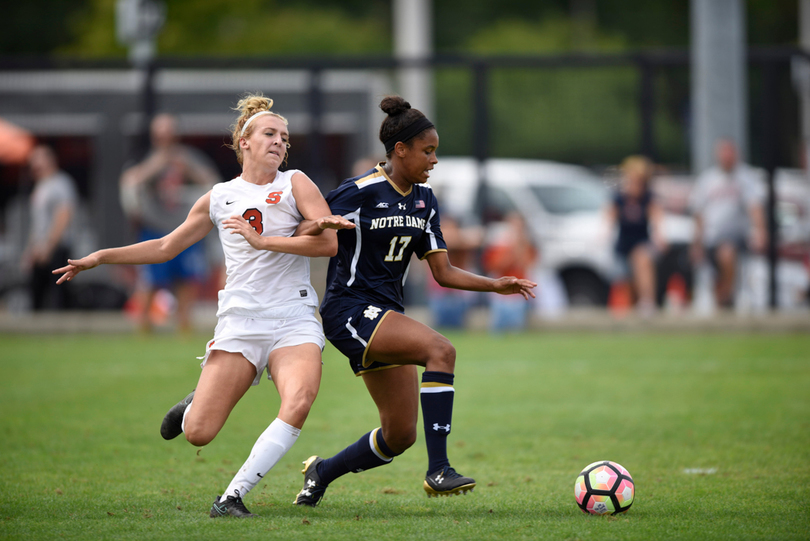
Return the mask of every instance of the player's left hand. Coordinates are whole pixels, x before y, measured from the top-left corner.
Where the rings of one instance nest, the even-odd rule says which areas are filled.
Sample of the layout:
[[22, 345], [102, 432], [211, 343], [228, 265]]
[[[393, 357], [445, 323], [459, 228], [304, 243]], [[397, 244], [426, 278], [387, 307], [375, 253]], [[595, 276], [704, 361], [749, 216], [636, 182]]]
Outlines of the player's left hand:
[[257, 232], [250, 223], [241, 216], [235, 215], [224, 220], [223, 225], [225, 229], [232, 229], [231, 234], [238, 234], [244, 237], [251, 246], [256, 249], [263, 249], [263, 237], [257, 233]]
[[511, 276], [503, 277], [495, 280], [493, 291], [502, 295], [521, 294], [526, 300], [536, 297], [532, 289], [536, 287], [536, 283], [526, 279], [521, 279]]

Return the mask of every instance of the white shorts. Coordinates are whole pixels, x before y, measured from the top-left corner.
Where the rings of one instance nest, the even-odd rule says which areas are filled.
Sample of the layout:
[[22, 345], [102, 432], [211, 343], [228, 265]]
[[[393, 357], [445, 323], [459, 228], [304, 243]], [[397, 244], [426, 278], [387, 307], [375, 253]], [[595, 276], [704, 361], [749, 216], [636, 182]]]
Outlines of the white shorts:
[[[313, 343], [323, 350], [325, 342], [322, 326], [315, 316], [314, 308], [312, 314], [286, 319], [256, 319], [233, 315], [221, 316], [215, 329], [214, 338], [206, 345], [206, 352], [202, 359], [201, 368], [206, 363], [211, 351], [218, 350], [241, 354], [256, 367], [257, 373], [252, 385], [258, 385], [262, 375], [268, 364], [269, 356], [274, 349], [300, 345], [307, 343]], [[267, 378], [272, 379], [268, 369]]]

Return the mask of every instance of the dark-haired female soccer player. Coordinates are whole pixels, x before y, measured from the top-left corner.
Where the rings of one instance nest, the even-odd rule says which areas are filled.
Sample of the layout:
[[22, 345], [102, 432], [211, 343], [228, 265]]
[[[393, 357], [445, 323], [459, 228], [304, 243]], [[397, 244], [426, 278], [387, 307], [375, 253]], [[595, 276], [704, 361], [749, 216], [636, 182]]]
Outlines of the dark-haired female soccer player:
[[[437, 201], [427, 182], [435, 163], [439, 138], [433, 123], [401, 97], [385, 97], [379, 106], [388, 115], [380, 128], [380, 139], [385, 146], [387, 160], [360, 176], [346, 180], [326, 197], [332, 213], [353, 222], [356, 228], [338, 231], [338, 254], [330, 260], [326, 291], [320, 310], [327, 339], [347, 357], [355, 374], [361, 376], [379, 411], [381, 425], [329, 459], [312, 456], [304, 462], [305, 483], [294, 504], [316, 506], [330, 482], [349, 472], [359, 472], [386, 464], [410, 447], [416, 439], [418, 408], [421, 401], [429, 461], [424, 487], [429, 496], [458, 494], [474, 489], [475, 481], [456, 472], [447, 458], [446, 440], [451, 430], [456, 350], [444, 336], [403, 314], [403, 288], [412, 254], [427, 260], [433, 276], [441, 286], [474, 291], [487, 291], [533, 297], [534, 282], [513, 277], [490, 279], [451, 266], [441, 233]], [[416, 366], [425, 367], [420, 384]], [[320, 234], [320, 228], [312, 224], [311, 233]], [[307, 222], [303, 222], [299, 232], [306, 232]]]

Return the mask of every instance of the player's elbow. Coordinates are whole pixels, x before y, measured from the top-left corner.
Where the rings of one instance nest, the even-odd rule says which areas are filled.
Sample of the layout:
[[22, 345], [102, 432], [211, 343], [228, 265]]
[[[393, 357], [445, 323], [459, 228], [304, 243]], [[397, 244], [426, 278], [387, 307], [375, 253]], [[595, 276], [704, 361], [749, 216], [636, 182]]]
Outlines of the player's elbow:
[[182, 247], [178, 246], [166, 237], [163, 237], [159, 243], [156, 252], [157, 261], [154, 263], [164, 263], [174, 258], [183, 251]]

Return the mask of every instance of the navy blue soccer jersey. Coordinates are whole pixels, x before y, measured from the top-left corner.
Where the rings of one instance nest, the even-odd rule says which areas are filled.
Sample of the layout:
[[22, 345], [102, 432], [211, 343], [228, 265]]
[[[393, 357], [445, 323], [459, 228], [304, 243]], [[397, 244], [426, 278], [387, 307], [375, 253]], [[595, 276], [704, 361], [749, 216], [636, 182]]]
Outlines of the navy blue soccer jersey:
[[415, 184], [406, 192], [402, 192], [386, 174], [381, 164], [363, 175], [343, 181], [340, 186], [328, 194], [326, 199], [333, 214], [340, 215], [357, 224], [355, 229], [338, 231], [339, 252], [330, 261], [324, 305], [334, 297], [346, 296], [403, 310], [403, 290], [412, 254], [422, 259], [432, 252], [447, 250], [440, 228], [438, 205], [431, 188], [425, 184]]

